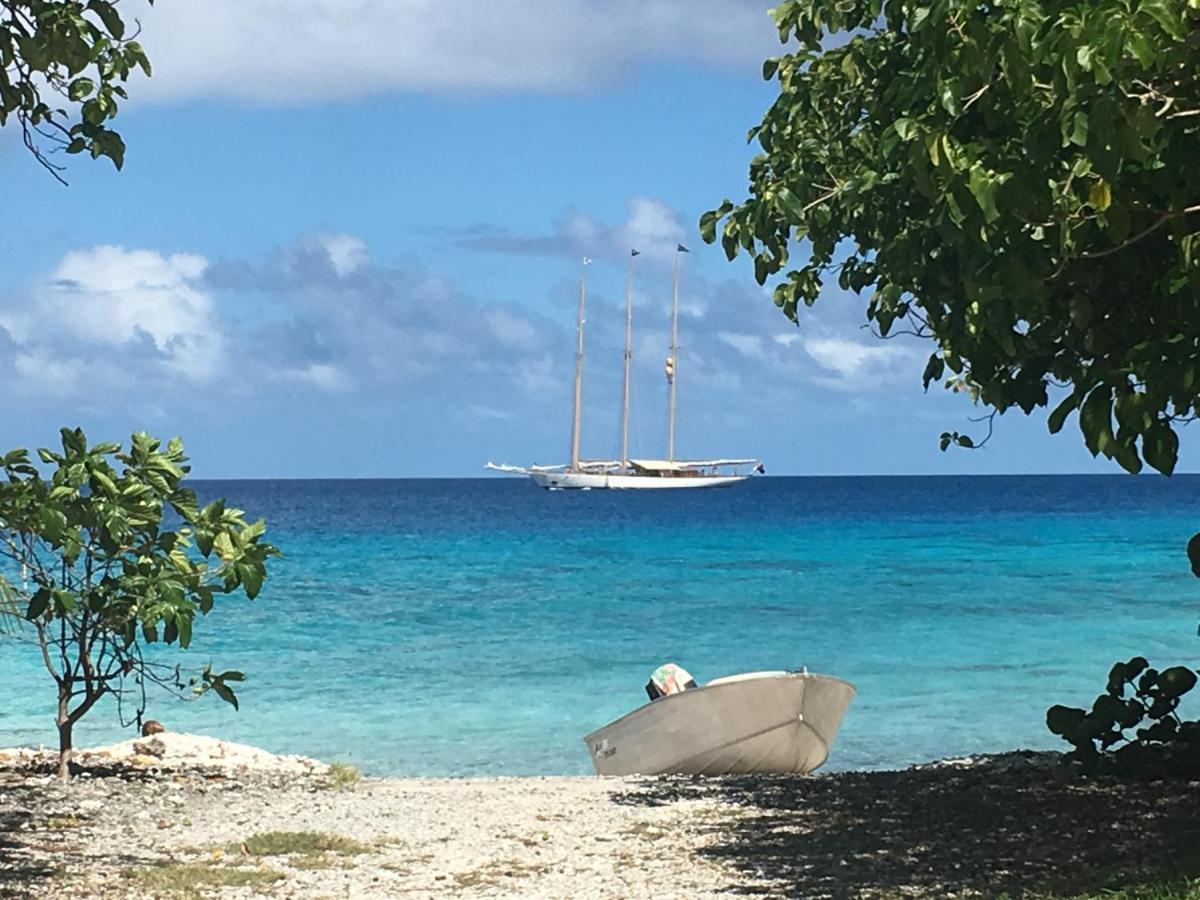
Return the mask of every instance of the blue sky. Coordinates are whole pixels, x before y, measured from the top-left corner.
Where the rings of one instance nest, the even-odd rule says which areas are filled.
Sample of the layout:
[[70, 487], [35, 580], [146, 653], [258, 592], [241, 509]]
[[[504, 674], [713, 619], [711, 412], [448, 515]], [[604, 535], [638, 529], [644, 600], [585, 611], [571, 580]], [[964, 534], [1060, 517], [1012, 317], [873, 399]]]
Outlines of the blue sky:
[[738, 0], [500, 0], [474, 8], [425, 2], [177, 0], [141, 14], [155, 78], [134, 82], [118, 124], [129, 147], [125, 170], [73, 158], [62, 189], [25, 154], [11, 129], [0, 136], [6, 230], [0, 245], [0, 443], [6, 447], [51, 443], [61, 424], [81, 424], [96, 438], [121, 438], [133, 430], [183, 435], [198, 474], [209, 476], [447, 476], [480, 474], [484, 461], [559, 463], [567, 452], [578, 259], [590, 255], [583, 453], [607, 457], [616, 449], [626, 257], [637, 246], [633, 449], [644, 456], [663, 453], [671, 249], [687, 243], [682, 292], [678, 449], [685, 455], [760, 455], [771, 473], [816, 474], [1112, 471], [1086, 454], [1073, 423], [1052, 439], [1042, 419], [1005, 415], [983, 451], [940, 454], [936, 437], [978, 413], [961, 397], [920, 389], [924, 344], [874, 341], [862, 328], [864, 302], [834, 290], [795, 327], [778, 314], [745, 265], [698, 241], [695, 222], [725, 197], [742, 198], [750, 152], [743, 138], [774, 96], [759, 75], [761, 60], [779, 47], [764, 5]]

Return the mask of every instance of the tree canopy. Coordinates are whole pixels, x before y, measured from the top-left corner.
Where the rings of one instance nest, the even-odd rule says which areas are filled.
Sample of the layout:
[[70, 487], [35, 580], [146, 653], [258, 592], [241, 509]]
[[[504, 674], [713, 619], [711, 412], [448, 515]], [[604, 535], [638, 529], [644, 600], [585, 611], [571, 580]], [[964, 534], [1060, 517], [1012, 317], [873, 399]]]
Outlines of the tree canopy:
[[119, 170], [124, 162], [125, 145], [120, 135], [107, 125], [117, 114], [119, 102], [127, 97], [124, 84], [136, 69], [150, 75], [150, 62], [136, 38], [138, 27], [129, 28], [118, 10], [118, 0], [0, 0], [0, 127], [14, 119], [20, 127], [26, 148], [57, 178], [64, 167], [53, 159], [54, 152], [88, 153], [94, 158], [108, 156]]
[[[721, 241], [730, 260], [743, 250], [752, 256], [759, 283], [778, 278], [773, 299], [793, 321], [830, 281], [866, 296], [866, 316], [882, 337], [908, 331], [937, 343], [923, 374], [925, 386], [944, 378], [996, 412], [1048, 407], [1055, 384], [1067, 391], [1047, 417], [1054, 433], [1075, 410], [1087, 448], [1137, 472], [1144, 463], [1170, 474], [1177, 460], [1177, 427], [1200, 411], [1200, 0], [783, 0], [772, 14], [791, 51], [764, 63], [764, 77], [777, 80], [780, 94], [750, 135], [763, 151], [749, 165], [749, 198], [708, 211], [699, 222], [705, 241]], [[946, 433], [941, 442], [973, 445], [970, 436]]]
[[[180, 485], [190, 468], [178, 437], [166, 445], [143, 433], [132, 435], [128, 451], [113, 443], [89, 444], [82, 430], [63, 428], [60, 451], [42, 448], [36, 458], [49, 469], [44, 475], [24, 448], [0, 456], [0, 603], [0, 617], [19, 640], [27, 634], [57, 686], [60, 774], [66, 776], [72, 748], [72, 728], [102, 697], [113, 695], [140, 725], [148, 684], [189, 695], [210, 691], [237, 707], [231, 683], [244, 680], [240, 671], [214, 672], [207, 666], [188, 679], [179, 667], [145, 655], [146, 645], [160, 643], [188, 648], [197, 617], [210, 613], [218, 596], [243, 592], [252, 600], [264, 586], [267, 560], [279, 551], [264, 540], [265, 522], [247, 522], [243, 512], [217, 500], [201, 507], [194, 492]], [[24, 618], [25, 628], [13, 628], [17, 614]]]

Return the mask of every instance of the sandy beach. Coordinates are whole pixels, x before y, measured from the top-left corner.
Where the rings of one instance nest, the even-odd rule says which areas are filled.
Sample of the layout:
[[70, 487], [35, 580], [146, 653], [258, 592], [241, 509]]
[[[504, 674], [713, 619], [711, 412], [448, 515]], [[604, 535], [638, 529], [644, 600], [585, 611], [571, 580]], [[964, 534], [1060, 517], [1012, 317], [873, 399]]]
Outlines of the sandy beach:
[[510, 778], [481, 780], [361, 779], [300, 757], [283, 757], [209, 738], [165, 734], [79, 755], [81, 774], [65, 785], [50, 775], [52, 753], [0, 751], [0, 895], [19, 897], [521, 897], [947, 897], [1051, 892], [1071, 895], [1146, 877], [1171, 877], [1195, 862], [1200, 830], [1193, 813], [1200, 798], [1200, 782], [1134, 782], [1085, 778], [1060, 765], [1053, 754], [1016, 753], [917, 767], [899, 772], [841, 773], [803, 778]]

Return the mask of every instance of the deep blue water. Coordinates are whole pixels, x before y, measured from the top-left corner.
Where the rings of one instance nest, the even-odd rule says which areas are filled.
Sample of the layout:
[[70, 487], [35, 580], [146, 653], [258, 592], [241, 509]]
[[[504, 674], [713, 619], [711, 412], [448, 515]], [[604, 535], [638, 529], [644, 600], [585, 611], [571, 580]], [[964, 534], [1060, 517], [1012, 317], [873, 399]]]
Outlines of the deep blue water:
[[[581, 735], [641, 703], [647, 674], [662, 661], [677, 661], [702, 680], [740, 671], [804, 667], [849, 679], [859, 690], [831, 756], [830, 768], [891, 767], [947, 755], [1057, 745], [1042, 723], [1047, 705], [1091, 703], [1116, 658], [1142, 653], [1159, 665], [1200, 662], [1200, 582], [1189, 573], [1183, 546], [1200, 525], [1200, 477], [1016, 476], [1012, 477], [762, 478], [724, 491], [547, 493], [521, 479], [196, 482], [203, 496], [222, 496], [269, 522], [269, 537], [286, 552], [258, 601], [226, 599], [196, 627], [194, 646], [178, 658], [248, 672], [238, 713], [211, 697], [192, 703], [156, 698], [148, 713], [176, 730], [193, 730], [274, 749], [354, 762], [371, 773], [405, 775], [552, 774], [591, 771]], [[0, 745], [53, 743], [53, 684], [30, 649], [0, 637]], [[114, 708], [100, 706], [78, 727], [82, 744], [120, 738]]]

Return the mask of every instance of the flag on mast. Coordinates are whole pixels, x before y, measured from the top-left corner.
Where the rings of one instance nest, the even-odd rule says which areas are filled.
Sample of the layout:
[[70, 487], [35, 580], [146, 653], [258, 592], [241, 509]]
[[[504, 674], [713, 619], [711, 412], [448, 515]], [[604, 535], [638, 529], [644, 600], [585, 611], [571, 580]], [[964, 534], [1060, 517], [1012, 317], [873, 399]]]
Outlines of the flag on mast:
[[680, 243], [677, 246], [677, 252], [682, 252], [687, 253], [691, 252], [685, 246]]
[[639, 255], [640, 255], [640, 251], [639, 251], [635, 249], [631, 249], [631, 257], [635, 257]]
[[585, 266], [592, 264], [592, 259], [590, 257], [584, 256], [581, 263]]

